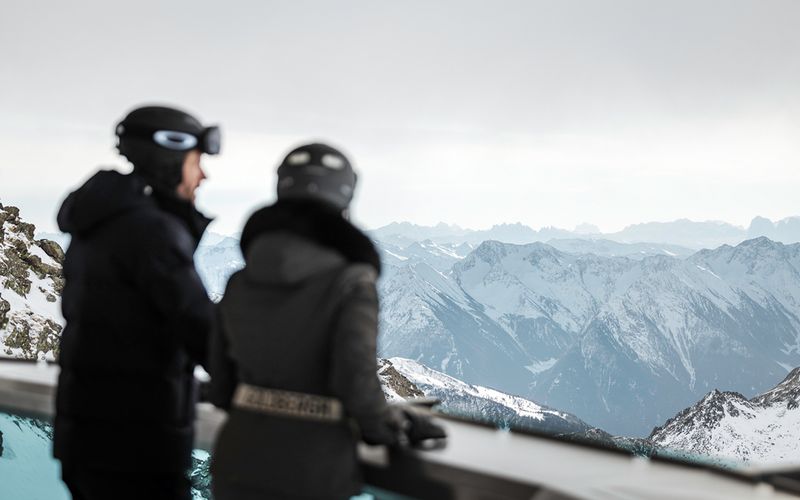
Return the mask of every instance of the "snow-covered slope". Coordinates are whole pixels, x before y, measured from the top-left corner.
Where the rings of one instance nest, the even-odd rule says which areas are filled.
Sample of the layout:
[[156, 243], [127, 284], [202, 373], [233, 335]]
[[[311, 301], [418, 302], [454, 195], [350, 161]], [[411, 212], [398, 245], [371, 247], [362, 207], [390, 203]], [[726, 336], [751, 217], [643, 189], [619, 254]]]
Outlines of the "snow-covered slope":
[[655, 429], [649, 439], [660, 447], [680, 452], [703, 456], [722, 466], [757, 465], [800, 465], [800, 409], [797, 404], [800, 399], [800, 368], [796, 368], [776, 387], [749, 400], [739, 393], [712, 391], [696, 404], [684, 410], [660, 427]]
[[57, 353], [58, 343], [63, 321], [60, 310], [60, 296], [63, 285], [62, 265], [64, 254], [60, 246], [51, 240], [34, 239], [35, 226], [23, 221], [16, 207], [0, 205], [0, 356], [53, 359]]
[[210, 296], [216, 299], [220, 298], [224, 293], [227, 282], [231, 275], [243, 267], [244, 263], [239, 244], [239, 240], [231, 237], [222, 237], [218, 235], [213, 235], [202, 240], [194, 256], [196, 268]]
[[379, 355], [410, 358], [464, 380], [502, 388], [514, 392], [522, 392], [526, 389], [527, 373], [524, 367], [528, 359], [517, 343], [494, 321], [484, 313], [483, 306], [470, 297], [451, 278], [423, 263], [404, 266], [385, 278], [379, 285], [381, 301]]
[[[440, 410], [445, 413], [491, 423], [500, 427], [522, 429], [529, 429], [556, 434], [583, 434], [592, 430], [590, 426], [573, 415], [546, 407], [526, 399], [481, 386], [472, 385], [429, 368], [412, 360], [402, 358], [380, 359], [379, 374], [384, 382], [385, 391], [389, 400], [407, 399], [421, 396], [434, 397], [441, 401]], [[398, 392], [404, 395], [398, 398]]]
[[448, 272], [455, 263], [462, 259], [473, 250], [474, 246], [468, 243], [456, 244], [438, 243], [428, 240], [414, 242], [406, 246], [402, 246], [379, 240], [375, 240], [381, 256], [387, 274], [391, 274], [395, 268], [417, 263], [424, 263], [441, 272]]

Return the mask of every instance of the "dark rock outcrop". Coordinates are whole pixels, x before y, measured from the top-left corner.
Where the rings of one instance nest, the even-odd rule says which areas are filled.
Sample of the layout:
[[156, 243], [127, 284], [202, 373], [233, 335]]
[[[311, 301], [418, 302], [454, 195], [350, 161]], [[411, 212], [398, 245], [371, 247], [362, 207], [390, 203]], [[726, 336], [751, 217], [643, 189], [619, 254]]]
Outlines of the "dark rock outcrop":
[[387, 386], [402, 398], [407, 399], [425, 397], [425, 394], [412, 382], [395, 368], [389, 360], [383, 359], [379, 359], [378, 369], [378, 373], [384, 386]]
[[58, 244], [49, 240], [34, 240], [35, 226], [22, 220], [18, 207], [0, 205], [0, 345], [4, 355], [34, 359], [44, 356], [57, 356], [60, 335], [62, 328], [56, 321], [58, 314], [57, 309], [42, 304], [53, 304], [57, 302], [64, 286], [62, 267], [64, 252]]

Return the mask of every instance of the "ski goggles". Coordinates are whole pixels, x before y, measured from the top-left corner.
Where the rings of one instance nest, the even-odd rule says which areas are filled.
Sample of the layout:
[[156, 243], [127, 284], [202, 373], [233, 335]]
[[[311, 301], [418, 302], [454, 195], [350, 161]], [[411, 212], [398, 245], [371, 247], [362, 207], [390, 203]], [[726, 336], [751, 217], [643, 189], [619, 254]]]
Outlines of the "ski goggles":
[[118, 137], [133, 137], [147, 140], [151, 140], [160, 146], [175, 151], [188, 151], [197, 149], [204, 153], [212, 155], [219, 154], [221, 147], [221, 133], [219, 127], [215, 126], [207, 127], [197, 135], [189, 132], [128, 125], [121, 123], [117, 127], [116, 132]]

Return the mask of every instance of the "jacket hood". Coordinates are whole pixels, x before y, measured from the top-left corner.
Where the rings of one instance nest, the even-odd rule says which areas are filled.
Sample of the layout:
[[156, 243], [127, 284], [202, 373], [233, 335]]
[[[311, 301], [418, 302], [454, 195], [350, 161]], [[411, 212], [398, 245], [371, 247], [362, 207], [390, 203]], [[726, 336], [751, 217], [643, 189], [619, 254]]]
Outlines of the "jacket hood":
[[144, 178], [134, 173], [125, 175], [113, 170], [101, 170], [94, 175], [81, 187], [67, 196], [61, 207], [57, 216], [58, 225], [61, 231], [75, 235], [85, 235], [101, 224], [126, 212], [146, 208], [159, 209], [173, 214], [184, 222], [197, 243], [211, 220], [197, 211], [193, 204], [151, 187]]
[[291, 286], [301, 283], [307, 279], [344, 266], [347, 262], [343, 256], [337, 252], [289, 232], [280, 231], [265, 233], [257, 237], [250, 246], [248, 257], [248, 264], [245, 271], [248, 278], [260, 283]]
[[[350, 263], [361, 263], [370, 265], [379, 274], [381, 267], [380, 258], [371, 239], [338, 213], [325, 205], [311, 202], [284, 200], [258, 210], [252, 215], [244, 227], [240, 243], [242, 251], [249, 268], [268, 268], [274, 266], [276, 273], [282, 273], [284, 283], [297, 282], [305, 278], [332, 268]], [[269, 272], [265, 269], [253, 269], [252, 273], [264, 276]], [[271, 275], [270, 280], [277, 279], [275, 275]]]
[[154, 204], [153, 199], [144, 192], [147, 185], [143, 179], [135, 175], [124, 175], [118, 172], [110, 170], [101, 170], [94, 175], [81, 187], [67, 196], [60, 209], [57, 218], [58, 225], [61, 231], [72, 234], [85, 234], [101, 223], [130, 210]]

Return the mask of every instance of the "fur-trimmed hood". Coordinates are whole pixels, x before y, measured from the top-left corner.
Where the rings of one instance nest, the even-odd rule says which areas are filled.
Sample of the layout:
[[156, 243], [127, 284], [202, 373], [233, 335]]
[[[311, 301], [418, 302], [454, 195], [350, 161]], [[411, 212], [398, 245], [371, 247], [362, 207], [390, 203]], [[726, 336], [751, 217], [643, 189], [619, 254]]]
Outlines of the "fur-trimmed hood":
[[349, 263], [369, 264], [379, 274], [381, 267], [379, 255], [372, 241], [361, 231], [335, 211], [314, 202], [280, 201], [275, 204], [256, 211], [247, 222], [241, 236], [241, 249], [248, 266], [248, 275], [260, 281], [291, 284], [299, 282], [309, 277]]

